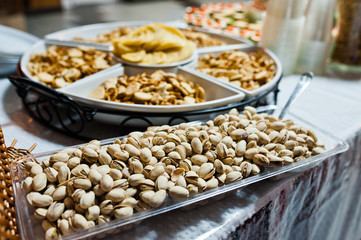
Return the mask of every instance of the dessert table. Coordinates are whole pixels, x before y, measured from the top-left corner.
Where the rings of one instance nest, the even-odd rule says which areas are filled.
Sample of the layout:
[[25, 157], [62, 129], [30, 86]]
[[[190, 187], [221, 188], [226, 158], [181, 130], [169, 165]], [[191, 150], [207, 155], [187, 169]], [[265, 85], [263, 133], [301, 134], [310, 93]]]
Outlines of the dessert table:
[[[196, 208], [185, 210], [177, 210], [154, 217], [144, 221], [136, 227], [121, 233], [122, 237], [129, 239], [287, 239], [357, 239], [361, 234], [361, 187], [361, 178], [359, 173], [361, 168], [361, 91], [361, 80], [342, 80], [330, 75], [325, 77], [316, 76], [310, 85], [291, 108], [291, 113], [336, 136], [347, 141], [349, 148], [346, 152], [330, 157], [311, 169], [297, 172], [285, 173], [280, 176], [259, 182], [243, 188], [228, 195], [222, 199]], [[83, 141], [69, 137], [51, 130], [31, 118], [24, 110], [21, 103], [9, 81], [4, 78], [0, 80], [0, 123], [3, 129], [6, 143], [10, 144], [15, 137], [19, 140], [17, 147], [29, 148], [34, 142], [39, 143], [33, 153], [55, 150], [67, 146], [83, 143]], [[299, 75], [286, 76], [281, 82], [278, 105], [282, 108], [291, 93], [297, 82]]]

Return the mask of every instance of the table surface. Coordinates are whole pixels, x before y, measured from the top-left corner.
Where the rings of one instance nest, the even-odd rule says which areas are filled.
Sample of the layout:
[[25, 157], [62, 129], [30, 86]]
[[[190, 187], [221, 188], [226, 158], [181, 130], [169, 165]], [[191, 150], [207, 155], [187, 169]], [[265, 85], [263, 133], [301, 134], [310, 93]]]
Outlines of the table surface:
[[[257, 212], [267, 212], [269, 208], [272, 216], [277, 218], [277, 214], [272, 215], [278, 205], [280, 191], [284, 191], [287, 201], [286, 211], [289, 216], [279, 219], [279, 223], [297, 227], [293, 230], [285, 230], [286, 227], [272, 229], [268, 222], [269, 235], [265, 238], [288, 238], [293, 235], [299, 226], [301, 230], [318, 228], [319, 232], [315, 230], [308, 230], [305, 236], [297, 235], [298, 239], [320, 237], [317, 239], [358, 239], [361, 234], [360, 220], [361, 216], [360, 189], [361, 180], [359, 176], [361, 156], [360, 152], [361, 144], [360, 138], [361, 124], [361, 79], [355, 80], [345, 80], [330, 75], [325, 76], [316, 76], [310, 85], [291, 108], [290, 112], [305, 119], [328, 132], [350, 143], [350, 150], [342, 155], [342, 163], [346, 164], [342, 169], [337, 165], [333, 169], [331, 159], [327, 161], [314, 169], [307, 170], [307, 176], [317, 175], [323, 169], [327, 169], [329, 186], [324, 185], [317, 200], [324, 199], [323, 210], [318, 211], [320, 220], [310, 213], [306, 225], [291, 223], [287, 223], [297, 211], [293, 209], [299, 202], [295, 201], [295, 196], [302, 198], [307, 195], [307, 189], [295, 189], [293, 184], [298, 178], [306, 184], [308, 180], [302, 174], [295, 176], [286, 174], [279, 178], [254, 184], [239, 191], [227, 198], [202, 207], [193, 211], [177, 211], [161, 215], [150, 221], [144, 221], [141, 226], [124, 233], [124, 237], [143, 239], [211, 239], [228, 238], [232, 232], [238, 231], [238, 236], [257, 236], [257, 233], [248, 232], [262, 224], [262, 217], [257, 217]], [[39, 123], [28, 115], [25, 111], [20, 100], [11, 84], [5, 78], [0, 80], [0, 123], [2, 127], [7, 145], [15, 138], [19, 140], [16, 146], [22, 148], [29, 148], [34, 142], [38, 143], [34, 153], [54, 150], [67, 146], [83, 143], [84, 142], [53, 131]], [[184, 12], [184, 7], [173, 1], [161, 2], [154, 2], [154, 6], [144, 2], [134, 6], [128, 3], [122, 6], [128, 6], [128, 12], [117, 5], [117, 10], [121, 9], [128, 14], [116, 18], [105, 19], [110, 21], [131, 20], [147, 20], [166, 21], [179, 19], [179, 14]], [[67, 27], [96, 22], [102, 18], [96, 15], [91, 21], [84, 16], [76, 16], [80, 21], [66, 22], [67, 18], [75, 17], [68, 10], [63, 17], [58, 13], [38, 15], [28, 21], [33, 24], [47, 17], [62, 19], [55, 29], [51, 20], [46, 23], [44, 28], [49, 32], [40, 32], [44, 34]], [[278, 107], [282, 108], [296, 85], [299, 75], [292, 75], [283, 78], [280, 84]], [[332, 178], [332, 173], [336, 173], [347, 170], [348, 178], [338, 177], [346, 183], [338, 191], [344, 191], [345, 197], [330, 192], [336, 180]], [[141, 8], [151, 7], [162, 8], [164, 12], [171, 8], [176, 14], [164, 13], [163, 18], [147, 15], [145, 19], [140, 19]], [[338, 209], [338, 219], [346, 219], [347, 225], [328, 219], [328, 216], [336, 217], [330, 213], [330, 209]], [[109, 12], [111, 7], [106, 5], [95, 8], [104, 18]], [[337, 208], [334, 204], [341, 199], [352, 207]], [[238, 226], [249, 226], [242, 228], [248, 230], [241, 233]], [[254, 219], [254, 223], [247, 222], [247, 219]], [[309, 182], [311, 189], [315, 182]], [[268, 206], [270, 199], [272, 199], [272, 206]], [[38, 31], [30, 31], [40, 36]], [[273, 218], [274, 223], [278, 222]]]

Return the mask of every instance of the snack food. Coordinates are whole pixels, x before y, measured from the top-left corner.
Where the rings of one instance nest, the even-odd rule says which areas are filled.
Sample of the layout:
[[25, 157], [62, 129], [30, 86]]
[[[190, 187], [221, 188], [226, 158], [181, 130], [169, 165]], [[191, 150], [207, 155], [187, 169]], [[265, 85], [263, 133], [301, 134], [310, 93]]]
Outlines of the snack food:
[[112, 31], [104, 33], [98, 34], [97, 37], [89, 39], [85, 39], [80, 37], [76, 37], [72, 40], [86, 42], [101, 43], [108, 44], [112, 44], [113, 41], [121, 37], [130, 33], [131, 32], [131, 28], [128, 26], [124, 26], [126, 27], [121, 27]]
[[[184, 34], [185, 38], [193, 42], [197, 45], [198, 49], [200, 47], [205, 47], [223, 45], [225, 44], [220, 40], [215, 38], [210, 37], [208, 34], [191, 29], [180, 29], [180, 31]], [[112, 44], [112, 42], [117, 40], [117, 39], [130, 33], [133, 30], [129, 27], [128, 26], [124, 27], [121, 27], [112, 31], [104, 33], [97, 35], [97, 37], [96, 38], [86, 39], [79, 37], [75, 37], [73, 40], [77, 41], [99, 43], [110, 44]]]
[[144, 132], [133, 132], [121, 140], [117, 139], [113, 144], [101, 146], [100, 142], [95, 140], [77, 148], [68, 148], [56, 153], [41, 163], [35, 161], [26, 161], [23, 166], [29, 174], [21, 184], [27, 193], [28, 203], [36, 208], [35, 216], [42, 220], [46, 240], [93, 227], [97, 224], [103, 224], [115, 219], [131, 217], [134, 213], [162, 206], [168, 196], [175, 199], [183, 199], [201, 192], [210, 190], [260, 173], [264, 166], [289, 164], [324, 152], [324, 146], [320, 144], [314, 132], [288, 120], [282, 120], [264, 113], [257, 113], [253, 107], [246, 107], [242, 115], [235, 108], [227, 114], [220, 115], [203, 125], [193, 126], [183, 123], [175, 127], [168, 126], [150, 127]]
[[207, 4], [202, 4], [200, 8], [196, 7], [188, 7], [184, 16], [183, 17], [184, 21], [190, 25], [197, 26], [207, 29], [218, 30], [225, 33], [243, 37], [250, 40], [257, 42], [260, 40], [260, 33], [263, 23], [261, 13], [260, 11], [242, 3], [205, 3]]
[[144, 73], [133, 76], [122, 75], [114, 78], [110, 78], [89, 94], [89, 97], [104, 100], [127, 103], [135, 103], [149, 105], [170, 105], [191, 104], [203, 102], [205, 97], [205, 91], [201, 86], [185, 79], [182, 75], [171, 73], [166, 73], [160, 69], [150, 74], [151, 75]]
[[59, 88], [64, 87], [69, 84], [106, 68], [110, 67], [112, 63], [107, 53], [89, 48], [82, 47], [72, 48], [74, 47], [54, 46], [50, 46], [44, 53], [33, 53], [27, 66], [31, 75], [40, 82], [52, 88]]
[[162, 64], [179, 62], [188, 58], [192, 55], [195, 49], [195, 44], [192, 42], [187, 40], [182, 33], [176, 28], [164, 25], [159, 23], [143, 26], [118, 39], [113, 41], [114, 51], [115, 55], [127, 61], [134, 63], [157, 64]]
[[199, 58], [197, 70], [217, 78], [222, 81], [228, 82], [238, 87], [240, 87], [250, 91], [254, 90], [269, 82], [276, 74], [276, 65], [273, 60], [261, 52], [246, 53], [239, 50], [223, 51], [217, 56], [211, 53], [206, 54]]
[[208, 34], [202, 32], [196, 31], [192, 29], [181, 29], [182, 32], [187, 39], [196, 43], [197, 47], [198, 48], [216, 46], [225, 45], [225, 43], [220, 40], [219, 39], [210, 37]]

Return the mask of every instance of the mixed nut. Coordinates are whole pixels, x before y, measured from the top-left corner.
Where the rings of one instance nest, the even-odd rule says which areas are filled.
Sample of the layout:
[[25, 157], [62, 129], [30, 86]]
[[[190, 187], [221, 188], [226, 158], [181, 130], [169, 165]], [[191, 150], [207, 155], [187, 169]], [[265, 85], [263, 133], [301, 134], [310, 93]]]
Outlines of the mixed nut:
[[52, 46], [42, 53], [33, 53], [27, 66], [33, 78], [46, 85], [52, 88], [60, 88], [87, 76], [110, 67], [112, 63], [107, 53], [89, 48], [81, 47], [76, 48], [59, 46]]
[[299, 125], [290, 120], [283, 120], [265, 113], [257, 113], [253, 107], [246, 107], [241, 115], [235, 108], [227, 114], [220, 115], [202, 125], [192, 125], [185, 123], [172, 127], [167, 125], [150, 127], [144, 132], [132, 132], [126, 137], [111, 144], [102, 146], [99, 141], [94, 140], [78, 148], [68, 148], [54, 154], [40, 163], [30, 161], [23, 163], [28, 175], [23, 181], [23, 187], [26, 192], [29, 204], [36, 208], [35, 217], [41, 219], [46, 239], [51, 239], [77, 231], [91, 228], [98, 224], [104, 224], [114, 219], [126, 218], [137, 212], [159, 207], [167, 200], [167, 196], [174, 199], [183, 199], [196, 194], [258, 174], [268, 165], [287, 165], [324, 152], [325, 148], [319, 142], [314, 132]]
[[117, 77], [111, 78], [107, 80], [89, 94], [89, 97], [104, 100], [127, 103], [133, 104], [134, 103], [150, 105], [170, 105], [191, 104], [203, 102], [205, 97], [205, 91], [201, 86], [185, 79], [181, 74], [167, 73], [161, 70], [157, 70], [151, 74], [144, 73], [133, 76], [122, 75]]
[[276, 65], [274, 61], [261, 52], [255, 52], [247, 53], [239, 50], [223, 51], [217, 56], [211, 53], [206, 54], [199, 58], [197, 70], [209, 75], [213, 76], [222, 81], [228, 82], [238, 87], [240, 87], [250, 91], [254, 90], [258, 88], [272, 80], [276, 73]]

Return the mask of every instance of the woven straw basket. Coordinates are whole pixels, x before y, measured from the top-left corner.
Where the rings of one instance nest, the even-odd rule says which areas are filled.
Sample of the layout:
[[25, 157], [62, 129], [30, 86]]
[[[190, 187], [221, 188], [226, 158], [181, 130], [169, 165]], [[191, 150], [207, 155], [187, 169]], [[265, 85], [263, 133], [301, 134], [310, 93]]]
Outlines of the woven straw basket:
[[1, 126], [0, 127], [0, 240], [7, 239], [20, 239], [18, 232], [16, 217], [15, 204], [12, 183], [10, 172], [10, 165], [11, 161], [19, 157], [30, 154], [31, 151], [35, 148], [36, 144], [33, 145], [29, 150], [23, 149], [19, 149], [15, 148], [16, 140], [13, 141], [10, 147], [6, 148], [4, 137]]

